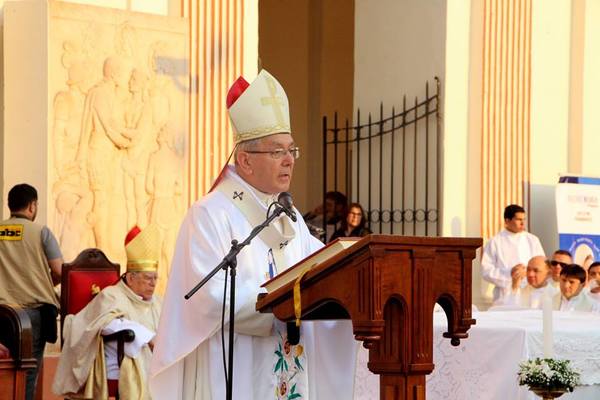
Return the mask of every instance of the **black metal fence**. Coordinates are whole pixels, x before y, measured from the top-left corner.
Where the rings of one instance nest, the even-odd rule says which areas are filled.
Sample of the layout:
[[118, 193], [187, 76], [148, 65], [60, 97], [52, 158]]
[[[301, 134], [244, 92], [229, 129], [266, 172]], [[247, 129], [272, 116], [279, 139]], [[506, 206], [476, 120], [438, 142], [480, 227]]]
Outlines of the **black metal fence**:
[[339, 191], [346, 194], [350, 201], [360, 203], [365, 210], [370, 228], [374, 233], [383, 233], [419, 236], [435, 236], [440, 234], [439, 216], [441, 175], [440, 82], [436, 76], [434, 94], [430, 93], [430, 83], [425, 83], [425, 99], [421, 100], [416, 97], [410, 103], [404, 95], [401, 111], [391, 108], [391, 115], [386, 116], [383, 103], [379, 109], [379, 114], [375, 119], [370, 112], [365, 120], [359, 108], [356, 112], [355, 125], [351, 126], [347, 118], [341, 126], [336, 112], [331, 127], [327, 117], [323, 117], [323, 195], [329, 191]]

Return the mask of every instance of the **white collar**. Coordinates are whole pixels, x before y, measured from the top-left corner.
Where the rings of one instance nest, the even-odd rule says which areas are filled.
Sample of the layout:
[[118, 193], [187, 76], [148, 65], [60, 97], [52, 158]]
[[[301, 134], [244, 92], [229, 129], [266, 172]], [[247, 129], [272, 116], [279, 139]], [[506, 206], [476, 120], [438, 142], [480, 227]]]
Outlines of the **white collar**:
[[235, 180], [240, 184], [247, 188], [259, 202], [259, 203], [264, 205], [265, 207], [269, 207], [272, 203], [276, 201], [278, 197], [278, 194], [270, 194], [262, 192], [256, 188], [251, 185], [246, 181], [237, 173], [234, 165], [228, 165], [228, 173], [230, 174], [231, 178]]
[[510, 237], [518, 237], [523, 236], [526, 232], [527, 231], [515, 232], [509, 231], [508, 229], [504, 228], [503, 230], [505, 234], [506, 235]]

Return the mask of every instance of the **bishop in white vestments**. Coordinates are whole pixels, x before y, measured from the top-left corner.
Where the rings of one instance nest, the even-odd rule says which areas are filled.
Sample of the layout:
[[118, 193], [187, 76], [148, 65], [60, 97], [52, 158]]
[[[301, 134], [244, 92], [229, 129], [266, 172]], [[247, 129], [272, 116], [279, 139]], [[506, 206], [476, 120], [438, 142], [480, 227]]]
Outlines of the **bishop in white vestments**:
[[[53, 392], [58, 395], [81, 399], [108, 399], [109, 385], [114, 384], [118, 387], [120, 398], [134, 400], [150, 400], [147, 378], [152, 354], [152, 340], [157, 330], [162, 301], [154, 295], [157, 278], [158, 261], [160, 257], [160, 233], [156, 225], [150, 225], [142, 231], [136, 227], [129, 232], [126, 239], [127, 271], [118, 282], [105, 288], [76, 315], [67, 315], [63, 331], [64, 342], [53, 384]], [[117, 359], [117, 342], [103, 343], [102, 336], [130, 328], [135, 334], [135, 341], [125, 344], [123, 362], [119, 365]]]
[[[282, 86], [264, 69], [250, 85], [240, 77], [230, 89], [227, 99], [230, 118], [234, 129], [236, 146], [234, 153], [235, 165], [226, 166], [209, 194], [192, 206], [183, 221], [178, 237], [151, 365], [151, 391], [153, 400], [180, 399], [225, 400], [226, 388], [223, 346], [227, 347], [227, 325], [222, 331], [221, 320], [226, 276], [224, 270], [218, 273], [188, 301], [183, 296], [216, 267], [230, 249], [232, 239], [244, 240], [256, 225], [264, 221], [270, 206], [281, 192], [288, 191], [295, 161], [300, 153], [290, 133], [288, 101]], [[356, 344], [349, 321], [302, 322], [300, 344], [292, 345], [288, 342], [285, 325], [270, 315], [255, 312], [255, 304], [262, 283], [320, 248], [322, 244], [311, 235], [297, 210], [298, 221], [294, 222], [284, 213], [238, 254], [236, 284], [233, 398], [248, 400], [283, 399], [352, 399]], [[228, 296], [225, 311], [229, 311]]]

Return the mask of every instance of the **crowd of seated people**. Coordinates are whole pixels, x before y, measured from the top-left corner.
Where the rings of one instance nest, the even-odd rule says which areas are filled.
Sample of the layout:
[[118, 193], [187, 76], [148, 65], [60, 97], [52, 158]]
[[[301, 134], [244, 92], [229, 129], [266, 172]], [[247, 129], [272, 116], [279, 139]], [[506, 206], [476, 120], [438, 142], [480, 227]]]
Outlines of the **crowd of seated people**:
[[553, 309], [563, 311], [581, 311], [600, 312], [600, 262], [592, 262], [592, 256], [587, 256], [582, 265], [575, 264], [571, 253], [563, 249], [555, 250], [548, 260], [539, 240], [535, 235], [525, 231], [525, 211], [521, 206], [512, 204], [506, 207], [504, 213], [505, 228], [487, 242], [483, 251], [481, 263], [483, 279], [494, 285], [494, 301], [491, 310], [515, 308], [519, 309], [526, 308], [541, 309], [543, 296], [551, 296], [553, 300]]
[[341, 237], [362, 237], [372, 233], [368, 225], [368, 219], [364, 210], [361, 204], [357, 202], [348, 203], [347, 196], [338, 191], [330, 191], [325, 194], [325, 203], [316, 207], [311, 211], [305, 214], [304, 218], [311, 233], [325, 243], [327, 243]]

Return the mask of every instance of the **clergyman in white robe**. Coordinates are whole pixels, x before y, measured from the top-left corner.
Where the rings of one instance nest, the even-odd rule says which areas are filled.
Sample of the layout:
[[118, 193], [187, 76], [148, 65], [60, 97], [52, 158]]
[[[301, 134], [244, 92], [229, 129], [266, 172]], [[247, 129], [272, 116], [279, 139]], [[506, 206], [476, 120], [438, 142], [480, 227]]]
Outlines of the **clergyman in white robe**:
[[[250, 233], [253, 226], [234, 202], [240, 200], [227, 197], [223, 191], [215, 190], [191, 207], [181, 226], [168, 284], [151, 367], [151, 391], [154, 400], [191, 399], [214, 400], [224, 399], [226, 395], [220, 326], [225, 273], [219, 272], [189, 300], [185, 301], [183, 295], [212, 270], [229, 251], [232, 239], [244, 240]], [[275, 320], [271, 314], [259, 314], [254, 309], [260, 285], [268, 279], [272, 261], [269, 255], [270, 247], [258, 236], [238, 254], [237, 262], [233, 397], [237, 399], [256, 400], [287, 398], [292, 386], [305, 399], [352, 399], [356, 343], [353, 339], [350, 321], [302, 322], [300, 346], [289, 346], [286, 342], [285, 324]], [[322, 244], [309, 233], [300, 213], [296, 211], [299, 220], [294, 223], [285, 216], [295, 232], [295, 237], [285, 245], [285, 258], [289, 267], [320, 248]], [[246, 183], [229, 167], [226, 178], [239, 185], [244, 201], [254, 201], [266, 216], [267, 204], [274, 199], [257, 191]], [[287, 375], [278, 366], [285, 362]], [[228, 333], [225, 327], [225, 343]]]
[[495, 302], [511, 291], [511, 271], [514, 266], [521, 264], [525, 266], [532, 257], [545, 255], [544, 251], [538, 238], [534, 235], [528, 232], [512, 232], [506, 229], [504, 229], [489, 240], [484, 248], [481, 262], [482, 274], [483, 279], [494, 285], [493, 298]]
[[495, 306], [505, 307], [531, 308], [532, 309], [542, 309], [544, 296], [553, 297], [561, 291], [551, 284], [552, 281], [550, 277], [544, 286], [536, 288], [528, 284], [525, 288], [518, 288], [503, 297]]

